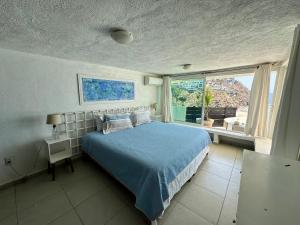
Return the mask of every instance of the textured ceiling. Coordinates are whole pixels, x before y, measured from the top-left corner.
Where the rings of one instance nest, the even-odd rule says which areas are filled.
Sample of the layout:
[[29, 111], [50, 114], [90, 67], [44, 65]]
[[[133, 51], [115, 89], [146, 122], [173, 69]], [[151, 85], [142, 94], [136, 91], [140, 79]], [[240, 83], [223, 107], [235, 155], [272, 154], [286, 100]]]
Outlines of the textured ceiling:
[[[27, 52], [95, 63], [146, 72], [161, 73], [178, 73], [183, 72], [179, 65], [190, 62], [194, 66], [188, 71], [206, 70], [254, 64], [269, 61], [277, 61], [284, 60], [287, 56], [295, 25], [300, 22], [300, 0], [165, 0], [38, 0], [0, 0], [0, 48], [13, 49]], [[115, 27], [125, 28], [134, 33], [134, 41], [128, 45], [121, 45], [110, 39], [109, 30]]]

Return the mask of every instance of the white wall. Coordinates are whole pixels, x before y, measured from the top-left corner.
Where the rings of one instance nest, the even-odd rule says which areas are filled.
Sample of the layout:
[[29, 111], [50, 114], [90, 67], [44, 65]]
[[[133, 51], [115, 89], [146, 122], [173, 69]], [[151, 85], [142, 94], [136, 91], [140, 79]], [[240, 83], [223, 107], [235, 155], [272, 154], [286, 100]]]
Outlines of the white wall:
[[[42, 150], [35, 168], [33, 168], [38, 151], [43, 139], [51, 134], [51, 126], [45, 124], [47, 114], [55, 112], [81, 111], [91, 109], [101, 109], [128, 106], [148, 105], [157, 101], [157, 88], [152, 86], [143, 86], [144, 75], [150, 75], [138, 72], [74, 61], [67, 60], [0, 49], [0, 159], [0, 185], [12, 181], [18, 177], [14, 171], [9, 167], [5, 166], [3, 161], [4, 157], [11, 157], [14, 168], [22, 175], [26, 175], [35, 171], [43, 169], [47, 167], [46, 158], [47, 154], [45, 149]], [[90, 105], [81, 106], [79, 103], [76, 73], [93, 74], [109, 78], [121, 78], [135, 80], [137, 86], [136, 101], [129, 103], [122, 103]]]

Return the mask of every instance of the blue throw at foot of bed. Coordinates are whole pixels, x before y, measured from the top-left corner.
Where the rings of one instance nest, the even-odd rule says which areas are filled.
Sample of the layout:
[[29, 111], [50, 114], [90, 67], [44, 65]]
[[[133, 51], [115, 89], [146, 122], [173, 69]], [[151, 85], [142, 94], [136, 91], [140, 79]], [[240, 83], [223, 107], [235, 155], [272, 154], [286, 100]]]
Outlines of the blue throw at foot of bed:
[[82, 139], [82, 146], [85, 152], [101, 165], [105, 169], [131, 191], [136, 195], [136, 207], [142, 211], [150, 220], [155, 220], [164, 210], [163, 202], [168, 199], [169, 195], [168, 190], [168, 184], [173, 181], [178, 174], [206, 147], [211, 143], [210, 137], [205, 130], [176, 124], [169, 124], [158, 122], [152, 122], [152, 123], [141, 125], [137, 127], [105, 135], [99, 132], [92, 132], [85, 135]]

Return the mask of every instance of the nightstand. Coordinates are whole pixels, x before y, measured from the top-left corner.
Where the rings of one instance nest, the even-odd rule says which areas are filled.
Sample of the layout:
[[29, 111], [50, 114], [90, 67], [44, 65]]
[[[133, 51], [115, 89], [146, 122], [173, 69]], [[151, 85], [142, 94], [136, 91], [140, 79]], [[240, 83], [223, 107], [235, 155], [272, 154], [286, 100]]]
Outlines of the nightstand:
[[52, 180], [55, 180], [55, 163], [62, 160], [65, 160], [65, 163], [69, 164], [73, 173], [75, 171], [74, 170], [71, 158], [72, 156], [71, 139], [67, 137], [60, 137], [56, 139], [52, 138], [48, 138], [44, 140], [46, 142], [48, 149], [49, 156], [48, 165], [48, 173], [52, 172]]

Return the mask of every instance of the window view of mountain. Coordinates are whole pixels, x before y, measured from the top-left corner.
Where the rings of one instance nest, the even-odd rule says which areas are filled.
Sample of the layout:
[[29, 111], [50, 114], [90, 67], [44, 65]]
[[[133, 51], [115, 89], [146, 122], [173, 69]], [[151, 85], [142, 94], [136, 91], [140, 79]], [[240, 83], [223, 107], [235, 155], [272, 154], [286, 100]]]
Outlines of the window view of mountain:
[[234, 78], [225, 78], [221, 79], [207, 79], [206, 83], [207, 87], [211, 89], [213, 96], [213, 100], [210, 107], [233, 107], [238, 108], [242, 106], [248, 106], [249, 104], [250, 93], [250, 89], [249, 89], [239, 81]]

